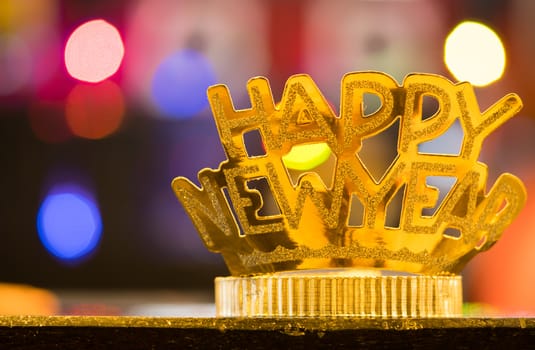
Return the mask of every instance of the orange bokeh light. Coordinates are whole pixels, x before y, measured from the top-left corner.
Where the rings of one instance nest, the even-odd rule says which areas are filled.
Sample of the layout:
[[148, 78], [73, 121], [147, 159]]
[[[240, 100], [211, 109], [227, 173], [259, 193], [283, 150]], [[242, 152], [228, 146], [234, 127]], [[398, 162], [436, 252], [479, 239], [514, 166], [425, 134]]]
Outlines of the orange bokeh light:
[[125, 111], [125, 103], [121, 89], [111, 81], [105, 81], [98, 84], [85, 84], [81, 83], [75, 86], [69, 94], [67, 98], [65, 112], [67, 123], [73, 134], [84, 138], [93, 139], [99, 139], [108, 136], [117, 130], [122, 123]]
[[[509, 316], [535, 314], [535, 275], [532, 270], [535, 263], [534, 249], [535, 245], [535, 237], [532, 233], [532, 228], [535, 224], [535, 217], [533, 213], [535, 209], [535, 201], [533, 197], [528, 196], [526, 206], [515, 220], [507, 229], [496, 245], [487, 252], [478, 255], [469, 266], [470, 293], [473, 300], [491, 306], [496, 309], [498, 313]], [[532, 193], [535, 188], [535, 178], [531, 177], [525, 183], [528, 193]]]

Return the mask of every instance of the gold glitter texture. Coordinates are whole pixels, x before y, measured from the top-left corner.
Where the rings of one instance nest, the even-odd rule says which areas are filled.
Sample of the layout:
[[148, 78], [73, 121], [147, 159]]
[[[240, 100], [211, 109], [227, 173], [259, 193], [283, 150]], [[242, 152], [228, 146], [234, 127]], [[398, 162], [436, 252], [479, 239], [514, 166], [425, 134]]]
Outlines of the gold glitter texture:
[[[526, 199], [525, 188], [519, 179], [509, 173], [502, 174], [487, 193], [487, 168], [478, 158], [484, 138], [517, 113], [523, 105], [516, 94], [507, 94], [484, 112], [480, 111], [472, 86], [467, 82], [455, 84], [441, 76], [421, 73], [408, 75], [400, 86], [390, 75], [378, 72], [350, 72], [342, 78], [340, 116], [336, 115], [309, 75], [295, 75], [288, 79], [280, 103], [275, 104], [267, 78], [252, 78], [247, 85], [252, 107], [244, 110], [235, 110], [227, 86], [218, 85], [208, 88], [208, 95], [223, 147], [228, 158], [216, 170], [204, 169], [198, 173], [200, 188], [182, 176], [173, 180], [172, 187], [210, 251], [221, 252], [233, 276], [281, 271], [343, 267], [373, 268], [424, 274], [457, 274], [474, 255], [491, 247], [523, 207]], [[336, 158], [331, 186], [327, 187], [317, 173], [307, 171], [294, 185], [281, 158], [295, 145], [325, 142]], [[381, 178], [376, 181], [359, 156], [363, 140], [381, 133], [399, 121], [397, 156]], [[425, 154], [419, 151], [420, 144], [437, 138], [449, 129], [458, 120], [465, 136], [459, 154]], [[438, 189], [427, 184], [426, 179], [432, 176], [455, 177], [455, 183], [432, 216], [421, 214], [427, 208], [434, 208], [438, 200]], [[265, 178], [278, 208], [278, 214], [260, 215], [264, 200], [261, 191], [249, 188], [249, 181]], [[399, 227], [387, 227], [385, 210], [400, 190], [403, 196]], [[265, 151], [263, 155], [249, 156], [242, 135], [256, 129], [261, 136]], [[349, 225], [353, 195], [363, 204], [364, 212], [360, 226]], [[381, 107], [371, 115], [364, 114], [363, 100], [365, 94], [375, 94], [381, 101]], [[425, 95], [437, 100], [439, 108], [433, 116], [423, 119], [422, 106]], [[453, 228], [459, 235], [447, 234]]]

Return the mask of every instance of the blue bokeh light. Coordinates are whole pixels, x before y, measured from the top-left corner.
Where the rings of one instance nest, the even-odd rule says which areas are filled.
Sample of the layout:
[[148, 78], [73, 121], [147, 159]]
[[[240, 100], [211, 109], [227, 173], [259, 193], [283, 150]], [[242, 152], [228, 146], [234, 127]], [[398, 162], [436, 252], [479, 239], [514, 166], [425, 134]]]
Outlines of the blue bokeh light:
[[50, 192], [40, 206], [37, 217], [37, 228], [39, 237], [42, 243], [51, 254], [62, 260], [71, 261], [79, 259], [91, 253], [96, 247], [100, 240], [102, 231], [102, 223], [100, 213], [94, 200], [81, 189], [69, 188]]
[[436, 154], [459, 155], [461, 151], [462, 145], [464, 138], [464, 133], [459, 119], [456, 119], [454, 123], [442, 134], [436, 138], [429, 141], [423, 142], [418, 145], [418, 149], [419, 153], [428, 154]]
[[190, 49], [185, 49], [174, 53], [163, 60], [157, 68], [152, 81], [152, 98], [162, 115], [169, 117], [180, 119], [185, 119], [193, 117], [205, 109], [208, 105], [208, 101], [206, 91], [209, 86], [216, 83], [216, 77], [212, 66], [205, 56], [197, 51]]

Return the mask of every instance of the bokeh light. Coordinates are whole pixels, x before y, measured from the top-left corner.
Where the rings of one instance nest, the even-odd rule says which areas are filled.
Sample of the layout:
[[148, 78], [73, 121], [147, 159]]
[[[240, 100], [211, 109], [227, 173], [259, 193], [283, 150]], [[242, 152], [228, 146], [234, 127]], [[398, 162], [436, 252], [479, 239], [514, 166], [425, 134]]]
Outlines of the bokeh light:
[[152, 81], [152, 93], [153, 101], [164, 116], [175, 118], [189, 118], [194, 116], [204, 110], [208, 105], [208, 101], [206, 91], [209, 86], [216, 83], [216, 78], [212, 65], [200, 52], [190, 49], [186, 49], [174, 53], [163, 60], [157, 68]]
[[505, 49], [499, 37], [492, 29], [485, 25], [477, 22], [469, 21], [465, 21], [456, 26], [448, 36], [445, 42], [444, 51], [444, 57], [447, 67], [457, 80], [462, 81], [467, 81], [477, 86], [485, 86], [499, 79], [503, 74], [505, 68], [506, 60]]
[[[301, 70], [311, 75], [327, 99], [338, 105], [340, 92], [340, 80], [334, 77], [342, 77], [347, 71], [376, 70], [385, 72], [393, 76], [400, 83], [406, 75], [412, 72], [440, 72], [442, 61], [442, 43], [439, 38], [444, 35], [447, 19], [446, 13], [440, 1], [417, 0], [413, 1], [389, 1], [317, 0], [306, 1], [300, 21], [304, 26], [299, 28], [298, 21], [291, 20], [288, 25], [297, 26], [296, 31], [283, 35], [291, 40], [278, 40], [272, 50], [280, 51], [281, 58], [287, 58], [295, 48], [295, 42], [302, 42], [302, 50], [297, 57]], [[282, 33], [290, 31], [286, 26], [277, 25], [274, 29]], [[286, 64], [291, 57], [280, 61]]]
[[104, 20], [98, 19], [81, 24], [70, 36], [65, 47], [65, 63], [68, 73], [74, 78], [82, 81], [91, 82], [99, 82], [113, 75], [119, 68], [123, 59], [124, 53], [124, 45], [120, 34], [114, 26]]
[[269, 31], [270, 3], [262, 0], [226, 0], [222, 2], [217, 0], [207, 0], [200, 3], [194, 0], [168, 1], [139, 0], [130, 2], [125, 12], [124, 21], [124, 40], [127, 51], [121, 70], [122, 87], [127, 95], [131, 96], [138, 109], [145, 110], [152, 115], [162, 117], [173, 117], [175, 114], [166, 114], [155, 101], [153, 94], [153, 84], [156, 71], [165, 59], [180, 50], [195, 50], [208, 60], [218, 82], [226, 84], [232, 93], [233, 100], [237, 107], [241, 109], [241, 104], [248, 105], [250, 100], [244, 85], [252, 76], [265, 75], [270, 71]]
[[32, 63], [30, 50], [23, 40], [16, 36], [8, 36], [0, 37], [0, 66], [0, 95], [7, 95], [17, 91], [27, 84], [31, 77], [31, 68]]
[[59, 7], [57, 0], [22, 1], [14, 0], [1, 0], [0, 5], [0, 95], [6, 95], [16, 93], [27, 93], [34, 88], [38, 88], [54, 76], [59, 66], [57, 56], [61, 56], [61, 49], [56, 52], [59, 35], [58, 17]]
[[460, 121], [457, 119], [444, 133], [433, 139], [419, 144], [418, 149], [419, 153], [428, 154], [436, 154], [459, 155], [461, 151], [462, 144], [464, 140], [464, 133]]
[[293, 146], [289, 153], [288, 153], [282, 157], [283, 162], [287, 168], [295, 170], [306, 171], [314, 168], [325, 162], [331, 156], [331, 151], [329, 147], [326, 143], [315, 143], [311, 144], [302, 144]]
[[94, 251], [101, 238], [102, 228], [101, 216], [95, 200], [80, 187], [72, 186], [62, 186], [50, 191], [40, 206], [37, 218], [37, 228], [39, 237], [43, 245], [51, 254], [60, 259], [70, 261], [79, 259]]
[[66, 101], [65, 114], [68, 125], [73, 134], [84, 138], [93, 139], [97, 139], [105, 137], [116, 131], [122, 123], [125, 111], [125, 104], [123, 95], [121, 89], [113, 82], [108, 80], [97, 84], [89, 84], [81, 83], [75, 86], [68, 96]]

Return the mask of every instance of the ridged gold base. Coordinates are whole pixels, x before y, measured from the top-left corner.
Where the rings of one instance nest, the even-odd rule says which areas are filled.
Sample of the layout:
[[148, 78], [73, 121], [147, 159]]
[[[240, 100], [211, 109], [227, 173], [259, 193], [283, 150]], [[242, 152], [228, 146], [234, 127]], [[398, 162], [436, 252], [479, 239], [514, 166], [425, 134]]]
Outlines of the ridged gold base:
[[300, 271], [244, 277], [219, 277], [215, 279], [216, 313], [217, 317], [267, 317], [340, 316], [393, 318], [416, 317], [457, 317], [462, 315], [462, 280], [460, 276], [427, 276], [421, 275], [387, 276], [372, 272], [368, 273], [357, 270], [341, 271], [318, 270], [314, 271]]

